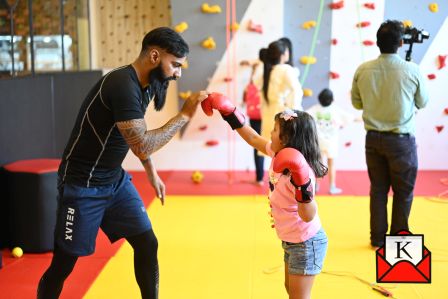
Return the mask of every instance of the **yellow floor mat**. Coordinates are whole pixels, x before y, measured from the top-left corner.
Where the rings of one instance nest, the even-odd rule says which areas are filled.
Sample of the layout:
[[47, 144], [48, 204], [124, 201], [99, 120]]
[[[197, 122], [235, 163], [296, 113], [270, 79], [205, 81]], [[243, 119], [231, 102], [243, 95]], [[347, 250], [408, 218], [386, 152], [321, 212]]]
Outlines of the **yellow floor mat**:
[[[281, 244], [270, 225], [268, 214], [269, 207], [265, 196], [168, 196], [163, 207], [156, 201], [148, 211], [159, 242], [160, 286], [160, 299], [277, 299], [288, 298], [283, 286], [284, 274]], [[312, 298], [316, 299], [339, 298], [385, 298], [363, 281], [375, 283], [375, 252], [369, 248], [369, 214], [367, 197], [322, 197], [318, 198], [320, 216], [329, 238], [329, 247], [324, 267], [325, 272], [317, 276], [313, 289]], [[415, 198], [411, 214], [411, 229], [413, 233], [424, 234], [425, 245], [432, 253], [432, 284], [381, 284], [392, 292], [396, 299], [437, 299], [448, 298], [448, 283], [444, 280], [448, 273], [448, 207], [446, 203], [419, 197]], [[85, 297], [94, 299], [127, 298], [141, 298], [133, 273], [133, 259], [131, 247], [126, 243], [109, 262], [92, 286]]]

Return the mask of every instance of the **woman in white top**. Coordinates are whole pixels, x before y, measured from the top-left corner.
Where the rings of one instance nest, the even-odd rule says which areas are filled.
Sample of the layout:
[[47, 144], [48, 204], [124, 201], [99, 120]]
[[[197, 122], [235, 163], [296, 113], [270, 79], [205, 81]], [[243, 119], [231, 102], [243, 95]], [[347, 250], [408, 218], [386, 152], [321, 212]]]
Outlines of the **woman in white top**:
[[[288, 108], [290, 109], [303, 110], [302, 103], [303, 91], [299, 81], [299, 70], [286, 63], [289, 59], [289, 53], [287, 45], [281, 41], [276, 41], [271, 43], [264, 53], [262, 59], [264, 68], [262, 78], [261, 76], [254, 82], [261, 91], [262, 98], [261, 102], [262, 112], [262, 120], [268, 120], [273, 119], [276, 114]], [[270, 138], [270, 134], [273, 129], [273, 122], [269, 121], [262, 121], [261, 135], [266, 138]]]

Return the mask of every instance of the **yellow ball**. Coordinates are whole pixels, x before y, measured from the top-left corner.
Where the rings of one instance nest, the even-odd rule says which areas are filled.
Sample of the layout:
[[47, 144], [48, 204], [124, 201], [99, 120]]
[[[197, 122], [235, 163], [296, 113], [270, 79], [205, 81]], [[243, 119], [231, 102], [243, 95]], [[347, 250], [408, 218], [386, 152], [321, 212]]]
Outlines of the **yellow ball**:
[[202, 182], [204, 176], [203, 175], [200, 171], [194, 171], [191, 177], [192, 181], [197, 184], [201, 183], [201, 180]]
[[19, 247], [14, 247], [16, 248], [13, 248], [12, 252], [12, 256], [16, 258], [20, 258], [23, 254], [23, 250]]

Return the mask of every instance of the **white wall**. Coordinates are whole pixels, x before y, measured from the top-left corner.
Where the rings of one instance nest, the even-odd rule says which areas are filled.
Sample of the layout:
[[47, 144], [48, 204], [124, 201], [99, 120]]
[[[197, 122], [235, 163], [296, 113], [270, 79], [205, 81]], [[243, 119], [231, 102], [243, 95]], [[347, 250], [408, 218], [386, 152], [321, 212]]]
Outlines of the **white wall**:
[[[416, 136], [418, 145], [419, 169], [439, 169], [444, 170], [448, 169], [448, 114], [444, 113], [444, 109], [448, 108], [448, 66], [438, 71], [437, 55], [448, 55], [448, 16], [437, 35], [433, 36], [433, 40], [420, 65], [423, 75], [434, 74], [438, 77], [434, 80], [427, 80], [427, 84], [429, 91], [430, 101], [427, 107], [419, 111], [417, 115], [417, 129]], [[439, 134], [434, 127], [444, 125], [444, 128]]]

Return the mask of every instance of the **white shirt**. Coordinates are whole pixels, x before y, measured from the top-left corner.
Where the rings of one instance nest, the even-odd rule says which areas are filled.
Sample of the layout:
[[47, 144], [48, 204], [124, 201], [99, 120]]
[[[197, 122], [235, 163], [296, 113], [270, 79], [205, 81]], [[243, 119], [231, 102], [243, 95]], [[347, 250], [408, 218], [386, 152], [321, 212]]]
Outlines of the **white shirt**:
[[315, 104], [306, 111], [314, 118], [318, 132], [319, 139], [337, 144], [339, 134], [339, 130], [346, 125], [354, 120], [354, 116], [335, 105], [334, 104], [324, 107], [319, 104]]
[[299, 81], [299, 70], [287, 64], [279, 64], [274, 66], [271, 72], [269, 81], [268, 94], [269, 103], [266, 102], [263, 92], [263, 73], [254, 78], [254, 83], [260, 91], [261, 95], [262, 119], [262, 129], [261, 135], [270, 140], [270, 133], [274, 126], [274, 118], [276, 114], [283, 111], [287, 108], [299, 110], [303, 110], [302, 103], [303, 91]]

